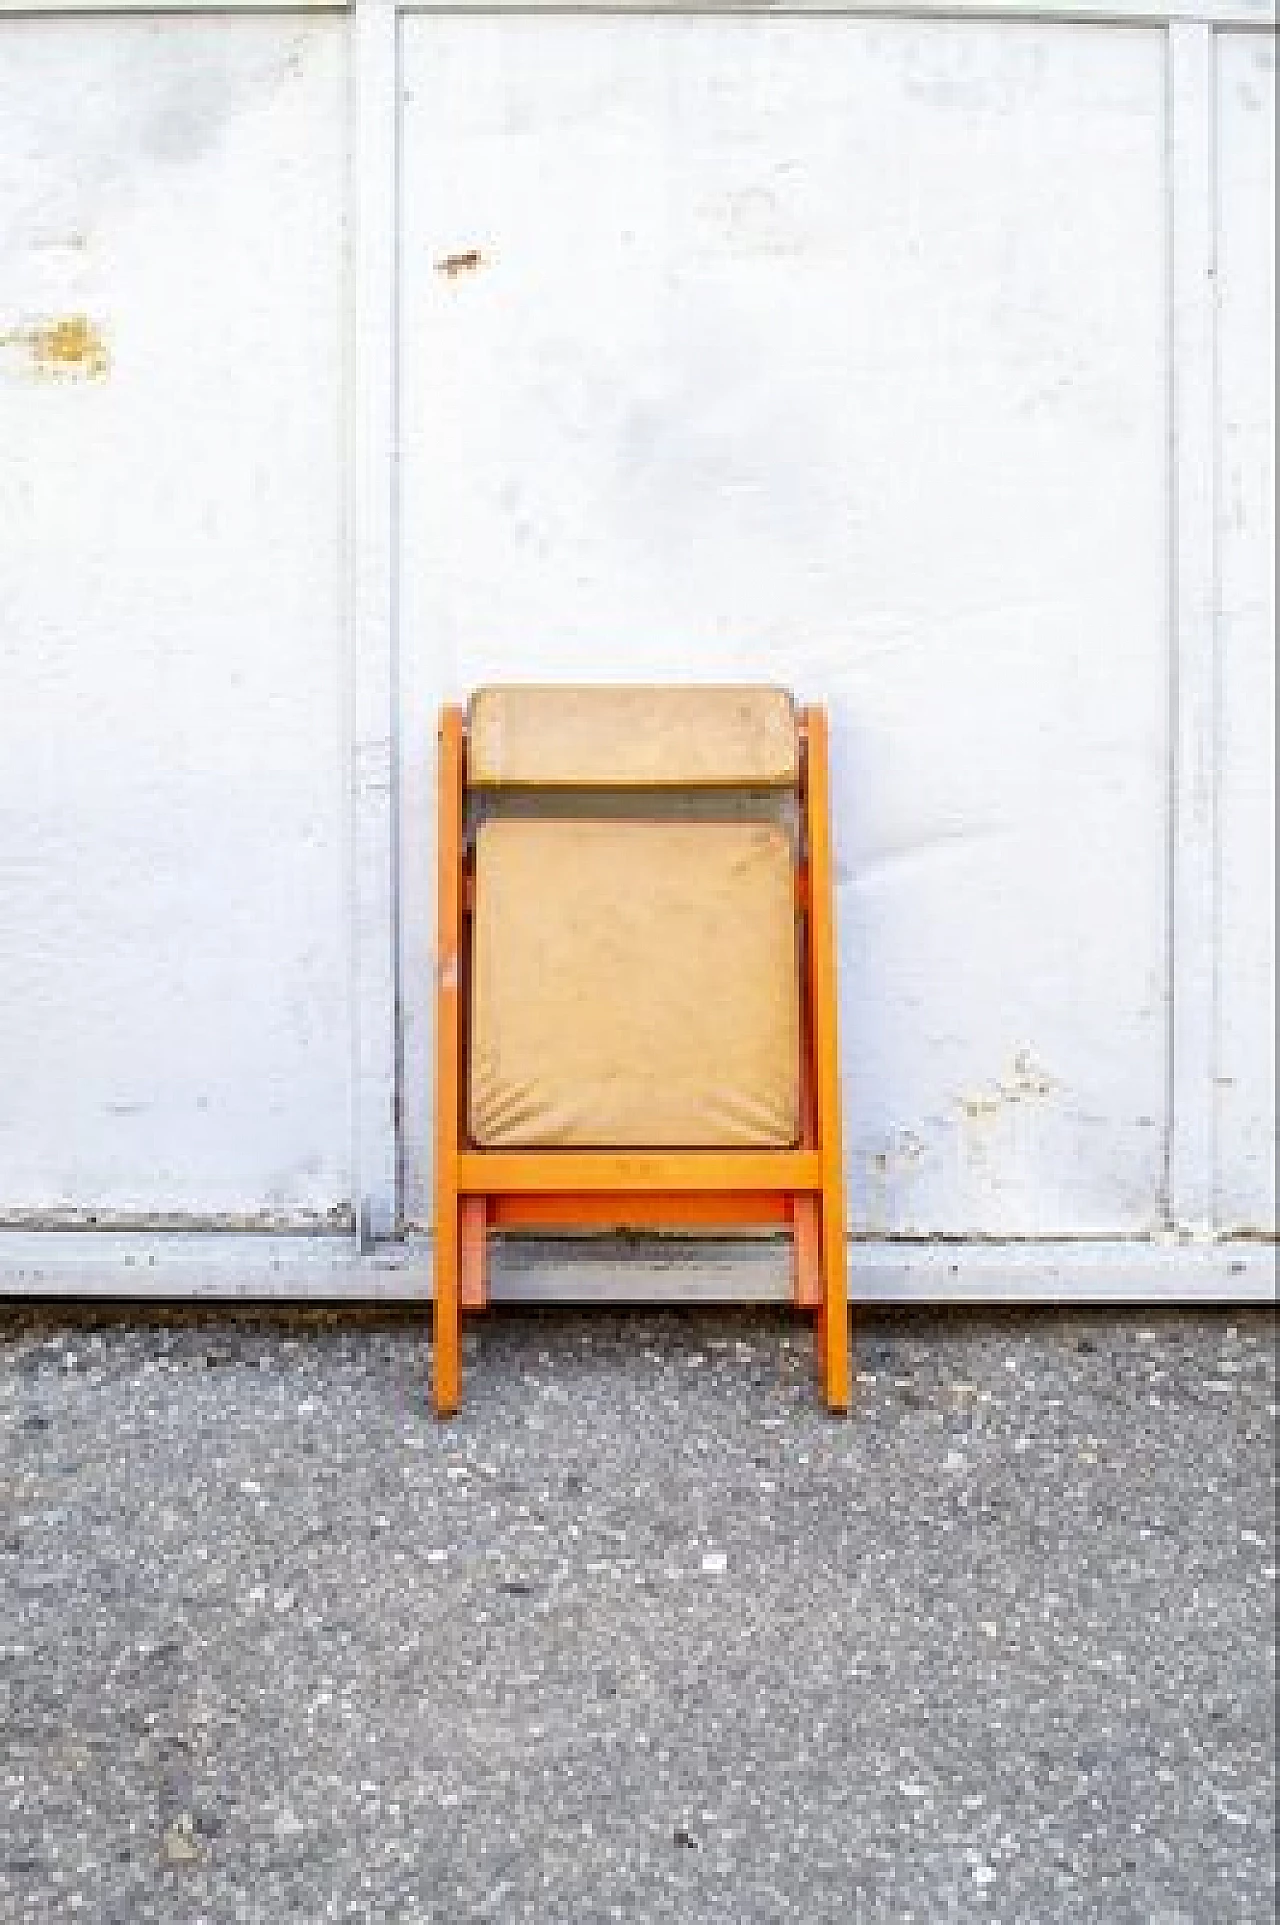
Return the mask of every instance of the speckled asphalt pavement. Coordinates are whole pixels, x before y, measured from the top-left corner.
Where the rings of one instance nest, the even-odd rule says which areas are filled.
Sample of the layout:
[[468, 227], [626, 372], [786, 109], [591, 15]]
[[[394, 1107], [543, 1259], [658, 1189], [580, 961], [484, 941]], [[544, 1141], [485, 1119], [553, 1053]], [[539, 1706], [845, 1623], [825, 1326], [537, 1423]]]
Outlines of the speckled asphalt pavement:
[[1274, 1322], [1267, 1313], [884, 1314], [858, 1325], [856, 1414], [842, 1423], [816, 1406], [807, 1330], [782, 1312], [501, 1312], [469, 1335], [465, 1412], [446, 1428], [425, 1413], [423, 1325], [411, 1316], [33, 1313], [4, 1321], [4, 1834], [0, 1919], [121, 1925], [307, 1921], [706, 1921], [999, 1921], [1230, 1925], [1274, 1918]]

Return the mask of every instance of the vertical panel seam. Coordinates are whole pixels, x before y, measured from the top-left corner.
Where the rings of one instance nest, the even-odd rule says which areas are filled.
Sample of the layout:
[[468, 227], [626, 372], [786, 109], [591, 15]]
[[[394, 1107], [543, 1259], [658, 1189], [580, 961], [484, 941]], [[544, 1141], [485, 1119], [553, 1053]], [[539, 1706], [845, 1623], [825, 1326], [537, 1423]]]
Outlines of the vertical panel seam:
[[1208, 1204], [1211, 1227], [1218, 1230], [1220, 1211], [1219, 1086], [1221, 1019], [1222, 876], [1220, 788], [1221, 784], [1222, 640], [1221, 522], [1222, 408], [1219, 266], [1220, 209], [1218, 31], [1208, 27], [1208, 189], [1209, 223], [1211, 430], [1212, 463], [1209, 477], [1211, 522], [1209, 639], [1211, 651], [1210, 835], [1211, 839], [1211, 1005], [1208, 1138], [1209, 1149]]
[[386, 104], [392, 118], [393, 133], [390, 286], [387, 290], [390, 306], [390, 444], [389, 611], [391, 766], [391, 966], [393, 1006], [394, 1223], [397, 1228], [403, 1223], [405, 1186], [403, 993], [401, 904], [402, 738], [400, 640], [400, 428], [401, 212], [403, 125], [402, 110], [402, 15], [397, 5], [393, 12], [392, 99]]
[[1169, 819], [1167, 1216], [1174, 1227], [1208, 1231], [1213, 1223], [1216, 989], [1217, 745], [1216, 704], [1216, 461], [1217, 411], [1215, 370], [1213, 34], [1205, 23], [1175, 23], [1168, 28], [1167, 112], [1170, 357], [1170, 798]]
[[351, 995], [353, 1186], [357, 1237], [362, 1245], [395, 1231], [399, 1218], [399, 974], [396, 956], [398, 913], [397, 801], [399, 782], [394, 555], [396, 516], [395, 410], [395, 239], [398, 169], [396, 134], [399, 24], [393, 0], [356, 0], [352, 17], [353, 83], [351, 90], [352, 266], [350, 297], [351, 358], [350, 699]]

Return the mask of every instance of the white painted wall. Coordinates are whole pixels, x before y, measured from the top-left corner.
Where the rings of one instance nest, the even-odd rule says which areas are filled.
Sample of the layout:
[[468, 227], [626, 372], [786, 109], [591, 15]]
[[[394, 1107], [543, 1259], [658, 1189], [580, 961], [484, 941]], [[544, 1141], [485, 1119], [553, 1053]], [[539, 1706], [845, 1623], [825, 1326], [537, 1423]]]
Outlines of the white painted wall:
[[[341, 596], [345, 43], [341, 21], [40, 18], [0, 20], [0, 1175], [0, 1212], [325, 1221], [350, 1209]], [[81, 325], [94, 344], [78, 360], [58, 361]]]
[[[1041, 1232], [1149, 1229], [1159, 1217], [1164, 1092], [1167, 631], [1167, 387], [1162, 36], [1086, 27], [738, 19], [448, 18], [408, 22], [404, 42], [402, 659], [407, 717], [479, 681], [524, 677], [767, 678], [831, 703], [836, 757], [846, 1127], [853, 1222], [862, 1230]], [[424, 1208], [427, 1142], [428, 742], [406, 740], [405, 965], [411, 1209]], [[483, 265], [451, 277], [438, 263], [475, 250]]]
[[1168, 1157], [1178, 1150], [1174, 1219], [1197, 1223], [1202, 1189], [1223, 1229], [1274, 1229], [1274, 41], [1252, 0], [1173, 28], [1144, 0], [1131, 22], [902, 17], [576, 14], [397, 11], [392, 0], [357, 0], [355, 13], [194, 14], [0, 17], [0, 1220], [367, 1221], [410, 1223], [428, 1219], [434, 707], [484, 678], [766, 676], [831, 704], [836, 757], [842, 1002], [851, 1217], [867, 1235], [1133, 1236], [1168, 1220]]

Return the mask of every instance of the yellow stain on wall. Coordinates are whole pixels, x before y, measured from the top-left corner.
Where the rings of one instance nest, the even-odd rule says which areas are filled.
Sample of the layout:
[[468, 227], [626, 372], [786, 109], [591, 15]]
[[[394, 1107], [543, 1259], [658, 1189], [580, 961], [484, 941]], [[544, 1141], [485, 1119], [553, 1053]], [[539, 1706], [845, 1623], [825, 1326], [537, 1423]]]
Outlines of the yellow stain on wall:
[[65, 379], [102, 379], [109, 371], [110, 357], [104, 336], [87, 316], [79, 313], [0, 334], [0, 347], [20, 347], [25, 349], [35, 372], [42, 376]]

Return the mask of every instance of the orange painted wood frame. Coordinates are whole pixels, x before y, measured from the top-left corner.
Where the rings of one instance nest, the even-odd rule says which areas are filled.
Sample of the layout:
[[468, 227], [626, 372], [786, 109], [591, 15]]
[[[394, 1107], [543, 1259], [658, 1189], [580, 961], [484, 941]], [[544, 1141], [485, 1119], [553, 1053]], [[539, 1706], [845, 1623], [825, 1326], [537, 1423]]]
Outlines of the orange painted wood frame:
[[815, 1317], [817, 1363], [825, 1401], [832, 1411], [847, 1411], [850, 1398], [849, 1324], [837, 1030], [835, 946], [826, 716], [819, 706], [803, 710], [800, 792], [804, 847], [795, 887], [802, 960], [801, 1063], [802, 1132], [798, 1148], [772, 1151], [698, 1150], [484, 1151], [467, 1142], [466, 1119], [470, 891], [466, 844], [466, 735], [463, 709], [450, 705], [441, 712], [438, 759], [434, 1303], [433, 1402], [438, 1416], [453, 1415], [460, 1403], [460, 1314], [487, 1306], [487, 1237], [494, 1230], [790, 1227], [794, 1240], [794, 1302]]

